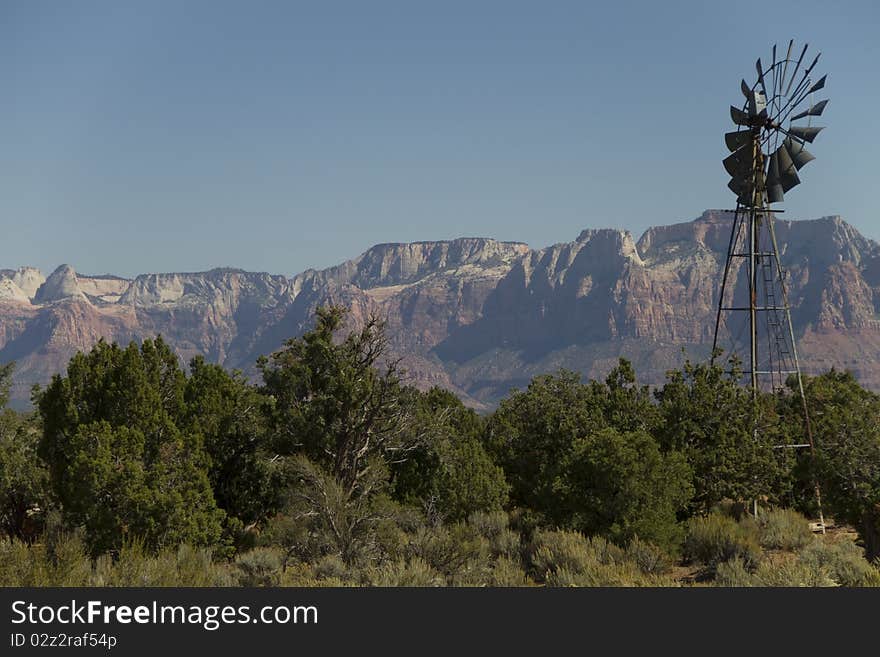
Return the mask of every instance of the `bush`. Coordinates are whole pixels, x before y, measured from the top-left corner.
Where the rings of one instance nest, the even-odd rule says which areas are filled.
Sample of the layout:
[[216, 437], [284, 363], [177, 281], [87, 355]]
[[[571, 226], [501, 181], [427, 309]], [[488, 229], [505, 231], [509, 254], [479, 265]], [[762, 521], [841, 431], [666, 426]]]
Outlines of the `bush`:
[[755, 570], [762, 555], [755, 526], [744, 519], [739, 523], [731, 518], [715, 513], [706, 516], [693, 518], [688, 524], [688, 530], [684, 546], [686, 558], [701, 563], [713, 570], [721, 563], [737, 558], [741, 559], [748, 570]]
[[63, 532], [54, 536], [48, 541], [45, 556], [47, 560], [47, 574], [52, 586], [90, 586], [92, 577], [92, 562], [80, 532]]
[[502, 511], [492, 512], [485, 512], [479, 511], [470, 515], [467, 524], [488, 541], [491, 554], [495, 557], [506, 557], [512, 559], [517, 559], [521, 550], [521, 540], [519, 534], [509, 528], [509, 519], [507, 513]]
[[153, 555], [146, 552], [142, 543], [129, 543], [121, 548], [115, 560], [108, 554], [101, 555], [93, 562], [89, 556], [84, 542], [78, 533], [53, 536], [45, 545], [28, 545], [15, 541], [0, 541], [0, 586], [181, 586], [198, 587], [228, 585], [236, 583], [223, 570], [212, 562], [211, 551], [182, 544], [174, 549], [169, 548]]
[[797, 559], [788, 558], [778, 563], [763, 562], [754, 573], [750, 572], [741, 558], [737, 557], [717, 565], [715, 585], [725, 587], [831, 587], [836, 586], [835, 581], [831, 578], [827, 568], [805, 563]]
[[312, 569], [316, 578], [326, 580], [348, 581], [352, 579], [352, 571], [338, 555], [334, 554], [330, 554], [323, 557], [313, 564]]
[[632, 560], [642, 573], [647, 574], [665, 574], [671, 572], [673, 564], [672, 559], [660, 548], [652, 544], [635, 537], [628, 545], [626, 549], [626, 555], [628, 559]]
[[717, 564], [714, 581], [716, 586], [723, 587], [747, 587], [756, 586], [754, 575], [750, 571], [742, 559], [738, 557]]
[[545, 585], [552, 587], [625, 587], [652, 586], [656, 584], [643, 576], [632, 563], [625, 564], [597, 564], [586, 570], [576, 572], [564, 568], [550, 574]]
[[602, 537], [587, 538], [577, 532], [557, 531], [549, 532], [545, 531], [536, 533], [529, 550], [532, 569], [535, 578], [549, 586], [647, 586], [676, 585], [672, 579], [644, 572], [639, 567], [634, 557]]
[[0, 586], [20, 586], [29, 587], [52, 586], [90, 586], [92, 582], [92, 562], [88, 554], [84, 543], [78, 533], [54, 535], [51, 544], [38, 544], [30, 545], [16, 539], [0, 539]]
[[[595, 567], [601, 563], [599, 552], [591, 541], [578, 532], [562, 531], [540, 531], [535, 534], [529, 549], [529, 553], [532, 572], [538, 582], [545, 582], [555, 574], [561, 571], [569, 573], [580, 573]], [[614, 561], [614, 555], [603, 548], [601, 555], [609, 561]], [[623, 551], [620, 549], [620, 560], [623, 561]]]
[[183, 544], [176, 548], [164, 549], [154, 556], [146, 551], [142, 543], [130, 543], [121, 549], [115, 562], [108, 562], [107, 558], [99, 560], [97, 574], [106, 586], [151, 586], [166, 587], [175, 586], [204, 587], [230, 583], [220, 568], [213, 563], [211, 551]]
[[52, 583], [46, 570], [45, 547], [38, 545], [29, 546], [20, 540], [3, 538], [0, 542], [0, 586], [7, 587], [17, 586], [24, 587], [50, 586]]
[[367, 583], [372, 586], [389, 587], [439, 587], [445, 585], [445, 577], [424, 560], [418, 557], [414, 557], [408, 560], [401, 560], [387, 563], [379, 567], [370, 569], [367, 574]]
[[846, 540], [834, 540], [827, 537], [823, 540], [817, 540], [802, 551], [799, 556], [799, 561], [807, 566], [816, 570], [822, 568], [826, 569], [831, 579], [839, 585], [851, 587], [880, 586], [880, 571], [877, 567], [873, 566], [864, 558], [862, 549], [850, 541]]
[[533, 586], [534, 582], [528, 578], [518, 562], [504, 556], [502, 556], [494, 561], [488, 581], [488, 586], [501, 587], [514, 587]]
[[234, 562], [234, 577], [237, 584], [244, 587], [265, 587], [276, 586], [280, 584], [284, 555], [283, 551], [277, 548], [257, 548], [239, 556]]
[[344, 580], [337, 577], [320, 577], [315, 571], [315, 567], [309, 564], [300, 562], [286, 567], [282, 571], [280, 585], [286, 587], [336, 587], [353, 586], [352, 582], [348, 579]]
[[455, 578], [457, 584], [469, 584], [484, 581], [489, 565], [489, 543], [473, 528], [462, 523], [457, 523], [450, 526], [440, 526], [432, 528], [425, 528], [417, 532], [409, 546], [412, 557], [418, 557], [449, 579]]
[[685, 546], [685, 554], [687, 558], [711, 566], [735, 558], [741, 558], [746, 567], [753, 570], [759, 562], [762, 556], [757, 526], [751, 516], [745, 516], [738, 521], [727, 516], [714, 514], [693, 518], [689, 521]]
[[470, 514], [467, 520], [468, 525], [481, 535], [490, 541], [508, 529], [509, 523], [509, 519], [507, 513], [503, 511], [477, 511]]
[[756, 586], [769, 587], [833, 587], [837, 585], [826, 567], [819, 567], [799, 560], [787, 559], [778, 564], [767, 562], [761, 564], [755, 574]]
[[814, 538], [807, 519], [795, 511], [787, 509], [773, 509], [760, 516], [757, 520], [760, 544], [767, 549], [775, 549], [793, 551], [801, 549], [812, 542]]

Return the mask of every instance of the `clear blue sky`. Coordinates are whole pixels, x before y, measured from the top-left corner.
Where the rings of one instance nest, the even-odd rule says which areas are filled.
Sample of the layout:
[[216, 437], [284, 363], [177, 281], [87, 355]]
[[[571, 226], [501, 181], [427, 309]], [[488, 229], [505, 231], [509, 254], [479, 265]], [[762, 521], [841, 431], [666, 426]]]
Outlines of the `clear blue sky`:
[[703, 209], [733, 206], [722, 165], [729, 103], [740, 103], [739, 79], [754, 77], [754, 60], [792, 38], [823, 50], [820, 71], [830, 72], [827, 93], [832, 100], [820, 122], [829, 126], [810, 150], [819, 157], [802, 172], [803, 183], [786, 198], [786, 219], [841, 214], [869, 237], [880, 238], [877, 185], [880, 135], [876, 120], [880, 99], [880, 10], [875, 2], [453, 2], [187, 2], [176, 0], [49, 2], [4, 0], [0, 13], [0, 268], [31, 264], [49, 270], [66, 261], [82, 272], [130, 275], [142, 272], [196, 270], [225, 265], [286, 274], [337, 263], [381, 242], [488, 236], [540, 246], [573, 239], [584, 227], [627, 227], [637, 236], [648, 226], [695, 218]]

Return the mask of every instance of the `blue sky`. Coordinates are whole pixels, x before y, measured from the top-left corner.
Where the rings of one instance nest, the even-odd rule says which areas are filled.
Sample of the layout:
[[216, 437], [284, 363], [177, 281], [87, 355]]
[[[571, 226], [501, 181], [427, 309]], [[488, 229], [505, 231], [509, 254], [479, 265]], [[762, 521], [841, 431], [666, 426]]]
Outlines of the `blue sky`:
[[225, 265], [288, 274], [352, 258], [374, 243], [488, 236], [540, 246], [573, 239], [585, 227], [625, 227], [638, 236], [647, 226], [691, 219], [707, 208], [733, 207], [723, 167], [729, 103], [740, 103], [739, 79], [754, 77], [754, 60], [792, 38], [824, 51], [818, 69], [830, 73], [826, 93], [832, 99], [820, 123], [829, 125], [810, 150], [819, 158], [802, 171], [803, 184], [786, 197], [786, 219], [841, 214], [869, 237], [880, 238], [877, 181], [880, 40], [876, 35], [880, 12], [874, 2], [455, 2], [96, 2], [4, 1], [0, 9], [0, 268], [30, 264], [49, 270], [66, 261], [87, 274], [192, 271]]

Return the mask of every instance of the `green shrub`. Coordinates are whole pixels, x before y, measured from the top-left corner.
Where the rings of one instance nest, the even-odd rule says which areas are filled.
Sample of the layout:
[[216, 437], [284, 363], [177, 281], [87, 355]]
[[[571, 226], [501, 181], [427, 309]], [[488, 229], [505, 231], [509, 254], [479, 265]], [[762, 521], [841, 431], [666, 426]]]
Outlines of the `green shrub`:
[[95, 580], [106, 586], [145, 586], [168, 587], [176, 586], [199, 587], [215, 586], [230, 583], [222, 569], [213, 563], [211, 551], [203, 548], [197, 548], [184, 544], [174, 549], [164, 549], [155, 555], [150, 554], [141, 542], [132, 542], [121, 547], [115, 562], [105, 556], [98, 559], [95, 566]]
[[488, 541], [490, 553], [496, 557], [502, 556], [512, 559], [518, 558], [521, 550], [521, 539], [519, 534], [509, 528], [509, 518], [506, 512], [501, 511], [495, 512], [484, 512], [480, 511], [470, 515], [467, 524]]
[[624, 550], [601, 537], [587, 538], [577, 532], [559, 531], [543, 531], [536, 533], [529, 550], [532, 572], [536, 580], [550, 586], [670, 586], [676, 584], [672, 579], [641, 571], [634, 554], [630, 555]]
[[619, 564], [605, 564], [597, 563], [590, 568], [580, 571], [573, 571], [563, 568], [550, 574], [546, 581], [546, 585], [552, 587], [627, 587], [648, 586], [655, 585], [641, 574], [633, 563]]
[[115, 559], [109, 554], [103, 554], [93, 561], [88, 554], [85, 542], [78, 533], [66, 534], [58, 533], [45, 545], [29, 545], [15, 541], [0, 541], [0, 585], [7, 586], [177, 586], [200, 587], [234, 584], [226, 575], [224, 570], [213, 563], [210, 551], [182, 544], [174, 550], [170, 548], [153, 555], [145, 551], [142, 543], [128, 543], [121, 548]]
[[39, 544], [29, 545], [16, 539], [0, 539], [0, 586], [17, 586], [32, 587], [55, 586], [88, 586], [92, 584], [92, 563], [81, 536], [77, 533], [55, 535], [50, 544]]
[[757, 524], [759, 531], [759, 538], [761, 546], [767, 549], [775, 549], [792, 551], [801, 549], [813, 541], [813, 535], [810, 529], [808, 520], [802, 515], [793, 510], [785, 509], [773, 509], [758, 517]]
[[213, 562], [213, 555], [210, 549], [194, 547], [187, 544], [182, 544], [175, 550], [171, 549], [167, 551], [174, 559], [176, 575], [175, 580], [172, 586], [191, 587], [206, 587], [215, 586], [219, 574], [218, 569]]
[[75, 532], [71, 533], [58, 533], [48, 545], [45, 554], [47, 561], [47, 575], [51, 586], [87, 586], [91, 584], [92, 572], [92, 561], [80, 533]]
[[717, 564], [714, 581], [715, 585], [721, 587], [747, 587], [756, 586], [756, 581], [753, 573], [751, 573], [742, 559], [738, 557]]
[[500, 587], [514, 587], [533, 586], [534, 582], [530, 580], [518, 562], [504, 556], [501, 556], [493, 562], [491, 571], [487, 582], [489, 586]]
[[445, 585], [445, 577], [424, 560], [418, 557], [414, 557], [406, 561], [402, 560], [386, 563], [381, 566], [369, 569], [367, 575], [367, 583], [372, 586], [389, 587], [439, 587]]
[[809, 567], [817, 570], [821, 568], [826, 569], [831, 579], [841, 586], [855, 587], [880, 586], [880, 570], [868, 562], [863, 555], [863, 550], [854, 543], [848, 540], [834, 540], [827, 537], [815, 541], [804, 549], [799, 556], [799, 561]]
[[344, 580], [334, 577], [321, 578], [317, 577], [313, 567], [309, 564], [303, 563], [290, 565], [282, 571], [280, 582], [280, 586], [289, 587], [340, 587], [351, 586], [354, 584], [349, 580]]
[[537, 531], [528, 550], [532, 572], [538, 582], [545, 582], [554, 574], [560, 571], [564, 571], [568, 573], [579, 573], [596, 566], [600, 562], [599, 557], [591, 541], [578, 532], [564, 531]]
[[345, 581], [353, 579], [351, 570], [339, 555], [335, 554], [330, 554], [323, 557], [313, 564], [314, 576], [319, 579], [332, 579], [341, 581]]
[[282, 569], [284, 558], [284, 552], [277, 548], [256, 548], [241, 555], [235, 560], [233, 577], [239, 586], [250, 587], [267, 587], [280, 585]]
[[832, 587], [837, 585], [825, 567], [806, 563], [794, 558], [788, 558], [776, 563], [763, 561], [754, 572], [750, 572], [741, 558], [737, 557], [718, 564], [715, 579], [716, 586], [729, 587]]
[[647, 574], [664, 574], [668, 573], [672, 570], [673, 562], [669, 555], [660, 548], [652, 544], [635, 537], [630, 542], [626, 548], [626, 555], [628, 559], [632, 560], [642, 573]]
[[826, 567], [808, 563], [800, 560], [788, 559], [776, 564], [765, 562], [760, 565], [755, 573], [756, 586], [769, 587], [833, 587], [838, 585]]
[[458, 578], [458, 584], [470, 583], [473, 579], [476, 571], [478, 579], [488, 573], [489, 559], [489, 543], [473, 528], [462, 523], [457, 523], [450, 526], [440, 526], [422, 529], [414, 535], [409, 547], [411, 556], [420, 558], [436, 570], [448, 578]]
[[684, 547], [686, 558], [701, 563], [713, 570], [721, 563], [739, 557], [749, 571], [755, 569], [762, 555], [757, 535], [757, 531], [753, 524], [745, 521], [737, 522], [730, 518], [713, 512], [707, 516], [692, 518], [688, 525], [688, 530]]
[[25, 587], [51, 586], [49, 575], [46, 571], [47, 561], [44, 547], [40, 545], [29, 545], [19, 540], [3, 538], [0, 542], [0, 586], [9, 587], [16, 586]]

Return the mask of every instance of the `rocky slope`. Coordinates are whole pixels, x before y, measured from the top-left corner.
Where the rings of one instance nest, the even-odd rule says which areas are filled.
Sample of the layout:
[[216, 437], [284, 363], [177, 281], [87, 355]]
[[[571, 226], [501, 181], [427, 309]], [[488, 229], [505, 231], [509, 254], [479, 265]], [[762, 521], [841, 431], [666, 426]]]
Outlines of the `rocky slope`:
[[[371, 313], [386, 318], [392, 347], [418, 386], [447, 386], [477, 406], [487, 406], [539, 373], [566, 367], [600, 377], [621, 354], [633, 359], [646, 382], [661, 383], [665, 370], [680, 364], [683, 350], [705, 356], [711, 343], [718, 283], [726, 254], [730, 216], [709, 210], [695, 221], [648, 229], [637, 242], [626, 230], [584, 230], [574, 241], [534, 250], [523, 244], [477, 238], [375, 246], [357, 258], [323, 271], [308, 270], [291, 278], [224, 268], [200, 273], [147, 274], [128, 280], [108, 275], [84, 276], [65, 264], [46, 278], [35, 269], [0, 270], [0, 362], [18, 361], [14, 397], [26, 400], [31, 383], [43, 383], [79, 349], [87, 349], [100, 337], [125, 343], [161, 333], [185, 360], [201, 353], [211, 360], [253, 373], [253, 361], [309, 327], [315, 306], [334, 302], [349, 307], [352, 326]], [[806, 371], [820, 371], [832, 365], [852, 368], [865, 384], [880, 389], [880, 247], [836, 216], [811, 221], [777, 222], [777, 234], [789, 278], [794, 323]]]

